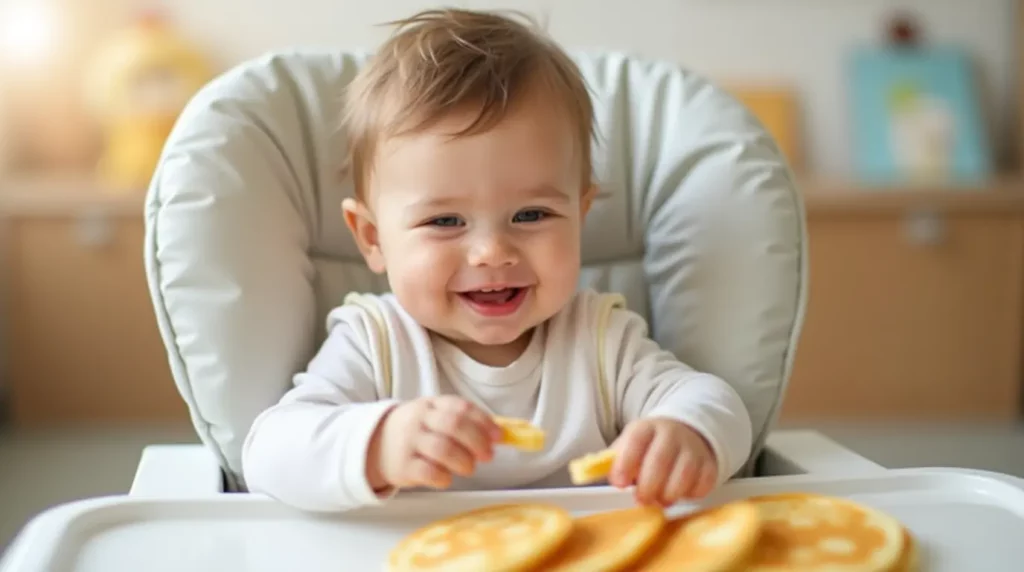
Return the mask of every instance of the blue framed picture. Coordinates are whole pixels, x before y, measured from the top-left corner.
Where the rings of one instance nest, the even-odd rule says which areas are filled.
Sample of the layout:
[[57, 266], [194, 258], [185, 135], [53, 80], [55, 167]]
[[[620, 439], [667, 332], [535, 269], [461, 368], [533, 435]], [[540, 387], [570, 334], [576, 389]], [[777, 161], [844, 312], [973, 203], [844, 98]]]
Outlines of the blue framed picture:
[[854, 164], [856, 176], [865, 183], [886, 184], [942, 183], [969, 185], [982, 182], [991, 177], [993, 168], [990, 148], [985, 134], [971, 66], [965, 51], [955, 47], [894, 48], [864, 48], [853, 52], [849, 65], [851, 119], [854, 142]]

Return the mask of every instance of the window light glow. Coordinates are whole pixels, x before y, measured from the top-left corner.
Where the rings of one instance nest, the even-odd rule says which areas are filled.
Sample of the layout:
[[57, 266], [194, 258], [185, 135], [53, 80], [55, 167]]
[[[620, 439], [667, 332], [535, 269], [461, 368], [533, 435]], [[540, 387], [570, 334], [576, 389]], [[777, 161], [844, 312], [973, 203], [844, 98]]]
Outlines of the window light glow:
[[56, 23], [52, 7], [44, 0], [6, 0], [0, 7], [0, 57], [16, 64], [38, 63], [49, 55], [54, 46], [56, 31]]

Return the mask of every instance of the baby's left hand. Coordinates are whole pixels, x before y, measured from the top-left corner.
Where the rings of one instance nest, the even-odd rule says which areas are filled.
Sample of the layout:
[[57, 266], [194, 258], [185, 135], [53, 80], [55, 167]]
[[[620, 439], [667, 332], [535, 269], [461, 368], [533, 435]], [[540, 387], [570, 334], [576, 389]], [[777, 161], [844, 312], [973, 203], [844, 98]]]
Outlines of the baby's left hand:
[[629, 424], [612, 446], [618, 453], [609, 478], [610, 484], [621, 489], [636, 484], [635, 495], [640, 504], [668, 506], [682, 499], [703, 497], [711, 492], [717, 479], [717, 464], [713, 453], [703, 437], [687, 425], [676, 420], [664, 418], [639, 419]]

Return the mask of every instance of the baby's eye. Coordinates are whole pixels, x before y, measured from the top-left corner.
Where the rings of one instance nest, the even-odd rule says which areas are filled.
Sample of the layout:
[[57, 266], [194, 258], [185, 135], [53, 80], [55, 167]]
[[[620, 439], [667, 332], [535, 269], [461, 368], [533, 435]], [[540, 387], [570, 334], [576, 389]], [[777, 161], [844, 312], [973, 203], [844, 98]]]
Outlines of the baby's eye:
[[547, 213], [538, 209], [529, 209], [518, 212], [513, 218], [513, 222], [527, 223], [532, 222], [538, 222], [547, 216]]
[[442, 227], [454, 227], [461, 226], [462, 222], [460, 218], [455, 216], [444, 216], [440, 217], [437, 217], [428, 221], [428, 225]]

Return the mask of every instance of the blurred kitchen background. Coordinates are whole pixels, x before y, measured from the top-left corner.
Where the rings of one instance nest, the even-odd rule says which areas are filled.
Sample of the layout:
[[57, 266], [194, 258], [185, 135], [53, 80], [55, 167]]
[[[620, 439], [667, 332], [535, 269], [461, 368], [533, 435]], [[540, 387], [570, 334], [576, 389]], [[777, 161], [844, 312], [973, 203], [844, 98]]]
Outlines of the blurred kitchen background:
[[[537, 16], [567, 48], [614, 49], [676, 61], [723, 84], [749, 105], [775, 135], [798, 172], [807, 205], [811, 244], [811, 299], [781, 425], [817, 428], [887, 466], [951, 465], [994, 469], [1024, 476], [1024, 432], [1021, 428], [1024, 312], [1024, 216], [1022, 52], [1023, 18], [1018, 0], [526, 0], [499, 2], [475, 0], [452, 3], [477, 8], [517, 8]], [[145, 285], [141, 249], [144, 176], [124, 166], [124, 149], [158, 152], [161, 134], [174, 119], [175, 106], [196, 82], [270, 50], [302, 47], [371, 49], [388, 31], [375, 25], [435, 4], [426, 1], [302, 0], [0, 0], [0, 403], [0, 549], [31, 515], [58, 502], [126, 491], [145, 444], [197, 441], [170, 376]], [[155, 66], [144, 85], [124, 86], [124, 70], [173, 45], [178, 55]]]

